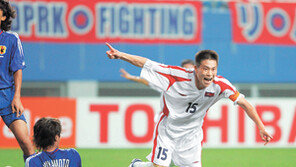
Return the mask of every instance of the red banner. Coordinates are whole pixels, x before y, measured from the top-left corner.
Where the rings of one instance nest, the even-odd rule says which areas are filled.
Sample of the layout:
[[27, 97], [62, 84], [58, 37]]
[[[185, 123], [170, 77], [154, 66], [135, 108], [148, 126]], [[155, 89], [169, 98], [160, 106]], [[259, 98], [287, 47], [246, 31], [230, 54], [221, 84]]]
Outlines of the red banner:
[[230, 2], [229, 4], [232, 15], [232, 25], [233, 41], [237, 43], [263, 44], [274, 44], [291, 45], [295, 45], [296, 43], [296, 5], [295, 3], [240, 3]]
[[67, 42], [76, 43], [85, 42], [89, 43], [116, 42], [145, 43], [199, 43], [201, 36], [201, 25], [202, 21], [201, 10], [201, 2], [167, 1], [166, 0], [160, 1], [146, 1], [129, 0], [125, 1], [117, 0], [94, 0], [84, 1], [62, 0], [54, 1], [14, 1], [13, 5], [18, 13], [16, 18], [13, 23], [12, 30], [17, 32], [21, 36], [23, 41]]
[[[30, 130], [30, 136], [32, 136], [34, 123], [41, 117], [54, 117], [60, 119], [62, 124], [61, 147], [96, 148], [147, 148], [151, 147], [153, 140], [154, 121], [153, 117], [159, 118], [159, 113], [161, 110], [159, 103], [159, 98], [129, 98], [123, 97], [101, 98], [79, 98], [75, 99], [61, 98], [51, 98], [41, 97], [31, 98], [27, 97], [21, 99], [25, 108], [25, 114]], [[251, 119], [250, 120], [241, 107], [236, 106], [229, 100], [225, 99], [218, 102], [208, 111], [203, 123], [204, 139], [204, 146], [209, 147], [264, 147], [261, 138], [260, 140], [258, 129]], [[272, 134], [273, 140], [267, 145], [273, 147], [296, 147], [296, 103], [295, 99], [284, 98], [284, 99], [257, 98], [255, 99], [249, 99], [256, 109], [267, 130]], [[0, 122], [0, 148], [19, 148], [19, 147], [13, 135], [1, 120]]]
[[[62, 132], [61, 137], [62, 139], [60, 145], [62, 147], [75, 147], [76, 131], [76, 99], [60, 98], [30, 98], [26, 97], [21, 99], [25, 108], [25, 112], [24, 112], [30, 131], [30, 136], [33, 136], [33, 127], [35, 122], [42, 117], [50, 117], [57, 118], [61, 121], [62, 127]], [[0, 147], [3, 148], [18, 148], [19, 146], [14, 136], [4, 123], [3, 121], [0, 121], [0, 140], [1, 138]]]

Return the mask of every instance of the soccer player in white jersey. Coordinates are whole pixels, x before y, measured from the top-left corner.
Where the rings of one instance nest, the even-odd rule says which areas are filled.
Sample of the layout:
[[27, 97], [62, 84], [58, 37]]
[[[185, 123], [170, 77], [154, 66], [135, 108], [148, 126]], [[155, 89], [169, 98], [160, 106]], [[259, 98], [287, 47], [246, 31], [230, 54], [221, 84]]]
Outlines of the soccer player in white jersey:
[[[153, 86], [153, 84], [148, 82], [146, 79], [140, 78], [142, 77], [132, 75], [123, 69], [120, 69], [121, 74], [122, 72], [121, 76], [127, 79], [135, 82], [140, 83], [144, 85], [148, 86], [153, 89], [161, 93], [163, 91], [157, 87]], [[194, 61], [190, 59], [183, 59], [181, 63], [181, 67], [189, 69], [194, 69]], [[154, 119], [155, 122], [157, 123], [159, 116], [162, 113], [156, 113]]]
[[110, 50], [106, 52], [110, 59], [120, 59], [142, 68], [141, 77], [152, 83], [162, 90], [161, 104], [162, 114], [158, 121], [155, 128], [152, 151], [146, 158], [151, 162], [143, 162], [139, 159], [135, 159], [131, 162], [130, 167], [168, 167], [172, 159], [176, 166], [187, 167], [201, 167], [201, 142], [203, 138], [202, 125], [206, 113], [211, 106], [224, 97], [228, 98], [243, 108], [248, 115], [254, 122], [260, 130], [260, 136], [266, 144], [273, 138], [266, 130], [255, 109], [235, 88], [230, 82], [221, 76], [217, 76], [218, 54], [211, 50], [203, 50], [197, 53], [195, 57], [195, 65], [194, 70], [185, 69], [177, 66], [164, 65], [150, 60], [146, 58], [121, 52], [113, 48], [110, 44], [106, 43]]

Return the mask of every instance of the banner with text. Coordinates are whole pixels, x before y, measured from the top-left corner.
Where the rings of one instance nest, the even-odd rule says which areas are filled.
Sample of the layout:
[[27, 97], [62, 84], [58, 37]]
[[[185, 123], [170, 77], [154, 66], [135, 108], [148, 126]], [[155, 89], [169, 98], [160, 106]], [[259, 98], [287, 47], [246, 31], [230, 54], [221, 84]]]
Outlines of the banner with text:
[[[25, 114], [30, 130], [30, 136], [32, 136], [33, 125], [40, 117], [52, 117], [59, 118], [62, 123], [62, 134], [61, 147], [96, 148], [150, 148], [152, 145], [155, 120], [155, 115], [158, 115], [161, 110], [159, 106], [159, 98], [132, 98], [128, 97], [108, 98], [80, 98], [76, 99], [60, 98], [27, 98], [22, 98], [23, 105], [25, 106]], [[203, 127], [204, 133], [204, 146], [217, 148], [226, 147], [264, 147], [263, 143], [261, 139], [257, 128], [240, 107], [236, 106], [229, 100], [225, 99], [220, 101], [209, 109], [205, 118]], [[296, 147], [296, 99], [275, 99], [261, 98], [249, 100], [253, 104], [267, 129], [272, 134], [273, 139], [266, 147]], [[0, 148], [17, 148], [18, 145], [11, 131], [0, 120]]]
[[230, 2], [229, 4], [232, 16], [232, 27], [233, 41], [237, 43], [262, 44], [273, 44], [292, 45], [296, 45], [296, 3], [242, 3]]
[[12, 30], [18, 33], [23, 41], [67, 42], [76, 43], [82, 42], [93, 43], [111, 42], [154, 43], [199, 43], [201, 39], [201, 25], [202, 21], [201, 2], [196, 2], [192, 1], [188, 2], [176, 1], [147, 1], [125, 0], [127, 1], [115, 0], [103, 0], [75, 1], [67, 0], [45, 1], [21, 1], [17, 0], [12, 3], [17, 12], [17, 17], [13, 23]]
[[[122, 148], [141, 147], [148, 148], [152, 146], [154, 126], [154, 114], [158, 114], [160, 110], [159, 105], [159, 98], [99, 98], [97, 99], [79, 98], [77, 102], [77, 117], [80, 117], [77, 121], [77, 147], [88, 148]], [[240, 107], [236, 106], [229, 100], [221, 100], [211, 108], [206, 115], [203, 127], [204, 131], [204, 147], [263, 147], [264, 144], [259, 136], [257, 128]], [[279, 147], [296, 146], [296, 101], [291, 99], [251, 99], [250, 102], [255, 106], [267, 129], [273, 136], [273, 140], [267, 145], [271, 147]]]

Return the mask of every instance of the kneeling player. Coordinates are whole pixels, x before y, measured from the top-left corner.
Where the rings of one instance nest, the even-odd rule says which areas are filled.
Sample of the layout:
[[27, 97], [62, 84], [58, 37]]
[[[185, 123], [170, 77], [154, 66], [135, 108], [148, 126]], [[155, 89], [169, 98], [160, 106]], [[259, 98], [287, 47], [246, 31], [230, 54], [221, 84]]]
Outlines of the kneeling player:
[[79, 154], [74, 148], [68, 149], [59, 149], [60, 138], [61, 130], [61, 124], [59, 120], [54, 118], [40, 118], [34, 126], [34, 143], [38, 149], [42, 151], [42, 152], [30, 157], [26, 160], [26, 167], [35, 167], [39, 166], [48, 167], [54, 166], [65, 167], [81, 167], [81, 159]]

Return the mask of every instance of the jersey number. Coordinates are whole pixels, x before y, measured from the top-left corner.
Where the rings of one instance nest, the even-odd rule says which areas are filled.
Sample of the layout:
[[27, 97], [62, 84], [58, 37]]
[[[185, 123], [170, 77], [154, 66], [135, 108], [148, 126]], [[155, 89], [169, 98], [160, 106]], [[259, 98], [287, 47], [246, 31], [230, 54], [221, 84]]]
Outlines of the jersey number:
[[166, 160], [167, 158], [167, 153], [168, 149], [160, 147], [159, 146], [159, 151], [157, 157], [157, 159], [161, 158], [161, 160]]
[[188, 106], [186, 110], [187, 113], [195, 113], [196, 109], [196, 107], [198, 104], [199, 103], [194, 103], [190, 102], [189, 104], [188, 102]]

